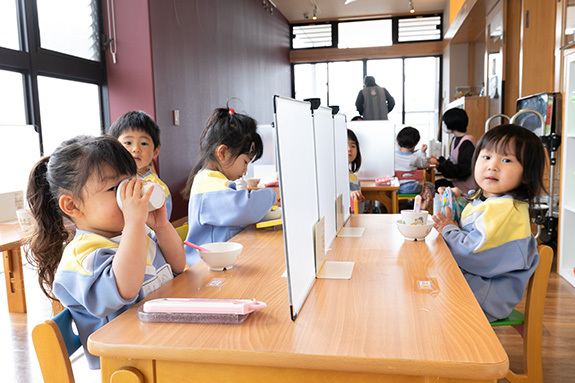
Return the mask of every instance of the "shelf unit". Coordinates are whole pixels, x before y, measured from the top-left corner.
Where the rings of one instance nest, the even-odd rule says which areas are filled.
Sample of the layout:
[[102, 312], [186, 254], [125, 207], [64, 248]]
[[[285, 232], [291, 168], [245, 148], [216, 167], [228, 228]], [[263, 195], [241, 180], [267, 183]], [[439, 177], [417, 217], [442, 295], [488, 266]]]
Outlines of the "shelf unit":
[[557, 269], [558, 273], [575, 287], [575, 237], [572, 232], [575, 227], [575, 49], [570, 52], [565, 52], [564, 65], [564, 113], [562, 143], [562, 160], [560, 200], [558, 256]]

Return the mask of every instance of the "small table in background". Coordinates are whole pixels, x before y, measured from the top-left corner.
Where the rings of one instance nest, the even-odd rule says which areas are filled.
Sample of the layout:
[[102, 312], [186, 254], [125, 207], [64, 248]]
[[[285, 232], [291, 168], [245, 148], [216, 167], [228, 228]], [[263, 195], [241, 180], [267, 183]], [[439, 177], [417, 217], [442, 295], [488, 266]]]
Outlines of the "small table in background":
[[0, 223], [0, 250], [2, 253], [4, 265], [8, 306], [9, 312], [25, 313], [27, 312], [22, 261], [21, 248], [24, 235], [18, 223]]
[[379, 201], [382, 205], [386, 207], [388, 213], [395, 214], [399, 212], [398, 196], [397, 196], [399, 188], [399, 182], [397, 178], [393, 177], [390, 185], [377, 186], [374, 181], [361, 181], [360, 183], [361, 191], [366, 200]]

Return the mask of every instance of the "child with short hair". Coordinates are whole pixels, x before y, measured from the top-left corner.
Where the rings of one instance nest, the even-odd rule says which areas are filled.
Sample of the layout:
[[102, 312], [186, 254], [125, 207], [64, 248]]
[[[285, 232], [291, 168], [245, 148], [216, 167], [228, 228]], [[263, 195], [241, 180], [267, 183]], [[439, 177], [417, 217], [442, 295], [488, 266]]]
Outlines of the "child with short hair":
[[[56, 298], [69, 309], [77, 327], [90, 368], [99, 368], [99, 358], [87, 351], [87, 340], [90, 334], [113, 319], [185, 269], [185, 255], [182, 243], [172, 224], [168, 221], [165, 206], [148, 213], [148, 204], [153, 188], [141, 194], [142, 181], [136, 176], [137, 168], [133, 158], [116, 139], [110, 136], [79, 136], [62, 143], [51, 155], [40, 160], [31, 171], [27, 191], [27, 199], [36, 223], [29, 244], [28, 261], [38, 268], [38, 278], [43, 292], [51, 299]], [[121, 210], [117, 202], [117, 187], [126, 178], [132, 178], [120, 188]], [[75, 229], [75, 234], [68, 229]]]
[[152, 171], [151, 167], [152, 159], [157, 157], [160, 149], [160, 130], [157, 124], [149, 115], [142, 111], [130, 111], [119, 117], [110, 127], [108, 133], [118, 139], [130, 153], [134, 158], [138, 167], [138, 175], [142, 180], [154, 182], [162, 186], [166, 196], [166, 206], [169, 220], [172, 210], [172, 197], [168, 186]]
[[365, 198], [361, 192], [360, 182], [355, 174], [360, 169], [362, 160], [358, 138], [352, 130], [347, 129], [348, 143], [348, 154], [349, 174], [350, 194], [351, 200], [352, 198], [351, 210], [354, 211], [354, 200], [359, 202], [360, 213], [364, 208]]
[[[256, 121], [245, 114], [236, 113], [233, 108], [216, 108], [209, 117], [205, 128], [200, 137], [200, 156], [189, 176], [183, 193], [185, 198], [189, 198], [188, 211], [188, 232], [186, 240], [199, 246], [206, 243], [227, 241], [250, 224], [260, 221], [278, 200], [276, 192], [272, 189], [246, 190], [237, 190], [234, 182], [245, 174], [248, 164], [260, 158], [263, 152], [263, 143], [257, 129]], [[191, 266], [200, 260], [197, 250], [186, 246], [187, 263]]]
[[[415, 147], [419, 142], [420, 138], [420, 134], [418, 130], [409, 126], [400, 130], [397, 135], [396, 140], [399, 148], [395, 154], [395, 170], [404, 172], [407, 171], [415, 171], [415, 170], [427, 167], [428, 163], [425, 154], [428, 145], [423, 144], [420, 152], [415, 151]], [[424, 180], [421, 182], [406, 180], [399, 180], [400, 185], [399, 194], [416, 194], [421, 192]], [[429, 186], [431, 190], [433, 194], [433, 186], [430, 182]]]
[[[435, 228], [444, 238], [468, 283], [489, 321], [505, 319], [523, 298], [526, 286], [539, 261], [537, 242], [531, 232], [530, 214], [536, 197], [544, 190], [543, 181], [545, 162], [545, 152], [539, 137], [527, 129], [517, 125], [508, 124], [496, 127], [485, 133], [479, 142], [472, 161], [475, 180], [480, 188], [462, 212], [459, 226], [451, 217], [451, 209], [445, 208], [445, 216], [438, 210], [433, 218]], [[454, 197], [461, 198], [461, 190], [453, 188]]]

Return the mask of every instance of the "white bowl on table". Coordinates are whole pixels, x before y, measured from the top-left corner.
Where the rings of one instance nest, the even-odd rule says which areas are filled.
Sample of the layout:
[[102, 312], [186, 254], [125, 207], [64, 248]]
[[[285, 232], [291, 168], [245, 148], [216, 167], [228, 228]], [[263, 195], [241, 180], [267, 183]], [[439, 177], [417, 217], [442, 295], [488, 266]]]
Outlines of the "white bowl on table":
[[210, 270], [221, 271], [227, 269], [231, 269], [236, 262], [243, 249], [243, 245], [235, 242], [215, 242], [201, 245], [201, 247], [211, 251], [207, 252], [198, 250], [200, 257], [208, 266]]
[[433, 221], [429, 220], [424, 224], [406, 224], [401, 220], [397, 220], [396, 223], [398, 229], [405, 239], [412, 241], [418, 241], [425, 240], [425, 237], [430, 233], [433, 228]]

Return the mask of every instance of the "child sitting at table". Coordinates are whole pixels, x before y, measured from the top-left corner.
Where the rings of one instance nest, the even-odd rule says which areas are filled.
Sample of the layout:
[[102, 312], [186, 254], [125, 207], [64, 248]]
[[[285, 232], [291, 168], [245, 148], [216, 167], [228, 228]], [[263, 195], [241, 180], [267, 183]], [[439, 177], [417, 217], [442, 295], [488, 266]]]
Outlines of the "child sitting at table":
[[365, 198], [362, 193], [359, 180], [355, 174], [360, 168], [362, 159], [359, 144], [357, 137], [353, 131], [347, 128], [348, 144], [348, 153], [349, 175], [350, 195], [352, 204], [351, 207], [352, 213], [354, 210], [354, 201], [358, 201], [360, 212], [363, 212]]
[[149, 115], [142, 111], [130, 111], [119, 117], [111, 126], [107, 133], [117, 138], [132, 155], [136, 162], [138, 169], [138, 175], [142, 180], [154, 182], [162, 186], [166, 196], [166, 207], [169, 220], [172, 210], [172, 197], [169, 188], [151, 169], [152, 159], [157, 157], [160, 149], [160, 130], [157, 124]]
[[[540, 139], [528, 129], [515, 125], [501, 125], [486, 132], [478, 143], [472, 162], [475, 180], [480, 188], [462, 211], [459, 226], [452, 218], [452, 211], [445, 207], [445, 216], [438, 210], [433, 218], [435, 229], [442, 235], [473, 292], [489, 321], [499, 320], [507, 317], [513, 309], [523, 298], [526, 286], [539, 261], [537, 242], [531, 233], [530, 214], [535, 198], [545, 189], [542, 184], [545, 164], [545, 153]], [[453, 188], [454, 197], [461, 198], [461, 190]]]
[[[171, 279], [185, 269], [185, 254], [181, 240], [167, 217], [165, 205], [148, 213], [148, 204], [153, 188], [141, 194], [142, 181], [136, 176], [137, 167], [133, 158], [116, 139], [110, 136], [79, 136], [62, 143], [51, 155], [40, 160], [32, 169], [27, 189], [27, 199], [36, 223], [29, 245], [28, 261], [37, 267], [40, 285], [44, 293], [50, 298], [56, 297], [70, 312], [75, 322], [90, 368], [99, 369], [99, 358], [88, 353], [87, 340], [90, 334], [110, 321]], [[117, 189], [120, 182], [128, 178], [129, 182], [123, 184], [120, 190], [122, 211], [117, 202]]]
[[[415, 171], [415, 170], [427, 167], [428, 163], [425, 154], [428, 145], [423, 144], [420, 152], [419, 153], [415, 150], [415, 146], [419, 143], [420, 138], [420, 134], [417, 129], [408, 126], [401, 129], [396, 138], [399, 149], [395, 154], [395, 170], [404, 172], [407, 171]], [[424, 180], [419, 181], [399, 180], [400, 185], [399, 194], [416, 194], [421, 192]], [[428, 185], [432, 191], [433, 190], [433, 186], [430, 182]]]
[[[206, 127], [200, 137], [200, 156], [189, 176], [183, 193], [185, 198], [189, 198], [188, 211], [188, 232], [186, 241], [199, 245], [207, 243], [227, 241], [249, 225], [260, 221], [279, 198], [273, 189], [262, 189], [250, 191], [246, 189], [236, 190], [236, 184], [230, 180], [237, 180], [244, 175], [250, 162], [259, 159], [263, 152], [263, 144], [260, 136], [256, 130], [256, 121], [245, 114], [240, 114], [226, 107], [214, 110], [208, 119]], [[191, 266], [200, 260], [197, 250], [186, 246], [187, 263]]]

